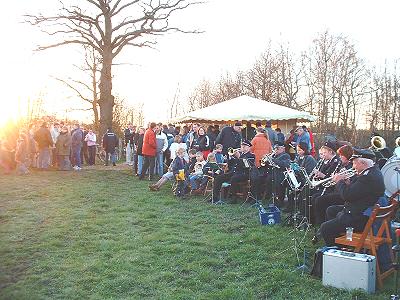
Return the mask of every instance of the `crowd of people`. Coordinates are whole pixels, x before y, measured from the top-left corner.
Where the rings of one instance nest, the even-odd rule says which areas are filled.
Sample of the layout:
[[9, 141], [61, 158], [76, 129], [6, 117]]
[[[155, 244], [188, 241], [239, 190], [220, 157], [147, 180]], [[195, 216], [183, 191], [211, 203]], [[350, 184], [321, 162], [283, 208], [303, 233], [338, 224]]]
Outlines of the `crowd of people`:
[[[234, 202], [239, 192], [247, 189], [247, 200], [258, 201], [269, 199], [279, 208], [291, 214], [299, 213], [315, 226], [314, 243], [322, 237], [327, 245], [332, 245], [336, 236], [343, 232], [346, 227], [352, 227], [356, 230], [362, 230], [368, 220], [367, 209], [375, 204], [384, 193], [385, 187], [379, 164], [376, 164], [377, 154], [369, 149], [356, 149], [348, 142], [329, 140], [316, 151], [312, 132], [305, 126], [294, 127], [286, 137], [279, 128], [273, 129], [270, 122], [252, 124], [248, 122], [245, 126], [238, 121], [231, 126], [210, 125], [206, 128], [196, 123], [186, 126], [179, 126], [151, 123], [145, 128], [129, 124], [124, 132], [126, 163], [131, 166], [139, 180], [150, 179], [149, 191], [159, 191], [166, 182], [174, 181], [174, 194], [181, 199], [191, 195], [204, 195], [206, 190], [211, 190], [210, 203], [220, 203], [227, 200]], [[9, 173], [14, 162], [18, 174], [27, 174], [32, 167], [44, 170], [52, 166], [62, 170], [81, 170], [83, 160], [89, 165], [96, 164], [96, 149], [99, 141], [95, 133], [89, 128], [82, 128], [78, 123], [71, 127], [55, 121], [50, 127], [44, 121], [38, 129], [33, 126], [20, 130], [15, 152], [0, 144], [0, 166]], [[118, 136], [109, 128], [102, 138], [102, 146], [106, 153], [105, 164], [116, 165], [116, 149], [119, 143]]]
[[316, 152], [312, 133], [305, 125], [294, 128], [286, 138], [279, 128], [271, 129], [271, 123], [267, 121], [265, 127], [258, 123], [253, 126], [249, 122], [244, 128], [240, 122], [236, 122], [231, 126], [210, 126], [206, 129], [199, 124], [192, 124], [191, 128], [151, 123], [146, 130], [141, 127], [136, 135], [133, 125], [126, 133], [126, 140], [134, 155], [130, 162], [140, 180], [147, 178], [152, 181], [157, 177], [158, 181], [149, 185], [150, 191], [158, 191], [168, 180], [173, 180], [176, 186], [174, 192], [177, 197], [185, 198], [189, 195], [203, 194], [209, 182], [212, 182], [211, 203], [220, 203], [229, 199], [234, 201], [236, 193], [243, 188], [248, 188], [247, 197], [256, 202], [265, 199], [271, 199], [276, 206], [291, 214], [299, 213], [315, 227], [314, 243], [322, 237], [327, 245], [333, 245], [335, 237], [344, 232], [346, 227], [353, 227], [356, 232], [363, 229], [369, 217], [367, 212], [384, 194], [385, 188], [382, 174], [377, 163], [377, 151], [355, 148], [347, 141], [328, 140]]
[[[62, 122], [52, 122], [52, 125], [45, 121], [38, 124], [31, 123], [27, 128], [20, 128], [15, 148], [9, 142], [0, 140], [0, 166], [5, 174], [9, 174], [14, 168], [17, 174], [22, 175], [29, 174], [29, 169], [46, 170], [55, 169], [66, 171], [71, 170], [80, 171], [84, 163], [89, 166], [95, 165], [96, 161], [97, 147], [99, 142], [96, 133], [90, 128], [85, 128], [79, 124], [67, 125]], [[105, 163], [108, 165], [109, 158], [114, 166], [116, 165], [116, 150], [119, 141], [115, 133], [110, 128], [104, 135], [102, 139], [102, 145], [105, 152]]]

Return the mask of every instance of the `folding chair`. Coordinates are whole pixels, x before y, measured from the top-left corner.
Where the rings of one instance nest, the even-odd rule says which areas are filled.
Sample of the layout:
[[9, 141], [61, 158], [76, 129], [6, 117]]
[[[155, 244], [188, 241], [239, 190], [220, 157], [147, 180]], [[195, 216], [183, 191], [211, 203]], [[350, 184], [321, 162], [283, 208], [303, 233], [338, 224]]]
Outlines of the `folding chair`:
[[[363, 249], [369, 250], [372, 255], [376, 257], [376, 277], [379, 289], [383, 287], [383, 279], [384, 279], [396, 271], [395, 270], [392, 265], [388, 270], [381, 272], [377, 253], [378, 248], [386, 243], [389, 249], [391, 261], [394, 262], [394, 257], [391, 249], [392, 243], [390, 227], [390, 222], [395, 214], [398, 206], [398, 201], [391, 201], [392, 203], [388, 206], [384, 207], [380, 207], [379, 204], [376, 204], [366, 225], [362, 233], [353, 233], [352, 240], [348, 240], [345, 235], [339, 237], [334, 240], [336, 244], [342, 245], [354, 248], [354, 252], [359, 252]], [[374, 224], [378, 225], [378, 230], [374, 231]]]

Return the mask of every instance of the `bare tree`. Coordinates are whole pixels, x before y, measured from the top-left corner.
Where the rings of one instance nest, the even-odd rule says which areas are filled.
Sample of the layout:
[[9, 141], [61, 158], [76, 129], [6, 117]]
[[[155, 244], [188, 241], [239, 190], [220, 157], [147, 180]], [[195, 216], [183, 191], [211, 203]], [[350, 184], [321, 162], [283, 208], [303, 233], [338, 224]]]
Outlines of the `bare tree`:
[[86, 76], [90, 76], [88, 81], [84, 81], [71, 78], [65, 79], [57, 78], [55, 79], [59, 81], [75, 92], [78, 97], [90, 105], [90, 109], [73, 109], [76, 110], [91, 110], [93, 113], [94, 123], [94, 127], [97, 132], [99, 129], [99, 119], [98, 102], [100, 94], [98, 89], [99, 81], [99, 74], [101, 67], [101, 61], [97, 53], [93, 48], [84, 45], [85, 53], [85, 58], [84, 65], [80, 66], [74, 65], [77, 69], [83, 72]]
[[[105, 132], [106, 128], [111, 126], [114, 101], [112, 93], [112, 69], [113, 61], [121, 51], [128, 46], [141, 47], [152, 47], [156, 42], [153, 37], [172, 31], [187, 32], [169, 24], [170, 17], [177, 12], [185, 9], [194, 4], [200, 3], [186, 0], [162, 0], [156, 1], [124, 0], [84, 0], [75, 5], [67, 7], [60, 1], [61, 8], [55, 16], [33, 15], [26, 15], [26, 19], [30, 24], [40, 27], [42, 31], [60, 40], [48, 45], [39, 46], [38, 51], [70, 44], [86, 45], [96, 50], [102, 59], [102, 64], [99, 87], [100, 95], [98, 102], [100, 109], [100, 131]], [[88, 9], [80, 8], [84, 6]]]

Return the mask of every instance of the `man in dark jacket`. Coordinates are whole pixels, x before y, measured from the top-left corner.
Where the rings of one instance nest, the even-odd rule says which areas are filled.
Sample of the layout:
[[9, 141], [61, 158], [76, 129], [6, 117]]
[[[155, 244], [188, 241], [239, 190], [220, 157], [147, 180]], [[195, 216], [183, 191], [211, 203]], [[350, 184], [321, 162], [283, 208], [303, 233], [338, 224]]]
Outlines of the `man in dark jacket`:
[[344, 175], [337, 174], [333, 176], [333, 180], [336, 184], [336, 189], [344, 201], [344, 205], [335, 205], [328, 208], [326, 213], [328, 221], [322, 223], [320, 230], [327, 246], [335, 245], [335, 238], [346, 232], [346, 227], [352, 227], [357, 232], [362, 232], [368, 220], [368, 216], [364, 215], [364, 211], [378, 202], [379, 197], [383, 196], [385, 189], [382, 173], [373, 161], [375, 155], [370, 149], [354, 149], [354, 153], [352, 157], [353, 167], [356, 171], [356, 177], [352, 180], [345, 179]]
[[108, 166], [109, 155], [113, 166], [116, 166], [116, 147], [118, 147], [118, 141], [119, 141], [117, 136], [112, 130], [112, 128], [109, 128], [105, 134], [104, 134], [102, 142], [103, 149], [105, 150], [106, 154], [106, 158], [105, 165]]
[[81, 129], [79, 124], [74, 124], [74, 129], [71, 136], [72, 141], [71, 145], [72, 155], [72, 159], [73, 169], [76, 170], [81, 170], [81, 165], [82, 163], [81, 158], [81, 154], [83, 142], [83, 132]]
[[216, 139], [215, 144], [222, 144], [223, 146], [223, 150], [222, 152], [225, 156], [227, 153], [229, 148], [238, 149], [240, 146], [242, 137], [241, 134], [241, 128], [242, 124], [239, 122], [235, 122], [234, 126], [230, 126], [224, 127], [218, 135]]
[[39, 130], [36, 131], [34, 135], [34, 139], [38, 145], [39, 156], [38, 159], [38, 168], [41, 169], [47, 169], [50, 165], [50, 148], [53, 146], [53, 142], [50, 131], [47, 127], [47, 123], [43, 122]]
[[231, 158], [228, 161], [229, 171], [226, 173], [217, 176], [214, 181], [213, 190], [213, 197], [212, 202], [217, 203], [221, 200], [220, 197], [221, 189], [224, 182], [230, 182], [230, 190], [233, 194], [238, 191], [238, 184], [247, 181], [249, 178], [249, 172], [251, 167], [254, 166], [255, 157], [253, 153], [250, 152], [250, 148], [252, 145], [249, 141], [245, 140], [241, 144], [241, 151], [235, 151]]

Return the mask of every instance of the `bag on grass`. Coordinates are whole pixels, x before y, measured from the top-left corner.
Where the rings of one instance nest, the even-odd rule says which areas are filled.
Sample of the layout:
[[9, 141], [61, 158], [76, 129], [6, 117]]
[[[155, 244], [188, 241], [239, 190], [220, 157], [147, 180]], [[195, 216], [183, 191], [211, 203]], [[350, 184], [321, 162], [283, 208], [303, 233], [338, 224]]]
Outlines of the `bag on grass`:
[[311, 275], [318, 278], [322, 278], [323, 266], [323, 253], [328, 250], [331, 249], [338, 249], [338, 247], [334, 246], [330, 247], [324, 246], [324, 247], [317, 249], [314, 255], [312, 268], [310, 274]]

